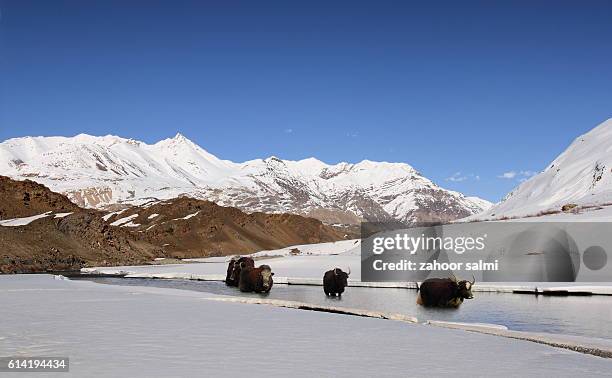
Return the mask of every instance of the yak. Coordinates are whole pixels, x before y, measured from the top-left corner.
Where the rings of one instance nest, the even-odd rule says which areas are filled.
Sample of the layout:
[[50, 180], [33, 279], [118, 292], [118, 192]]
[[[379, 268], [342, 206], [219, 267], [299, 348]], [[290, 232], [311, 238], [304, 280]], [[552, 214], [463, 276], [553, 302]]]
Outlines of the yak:
[[232, 286], [237, 287], [239, 284], [240, 275], [242, 267], [242, 264], [247, 267], [254, 267], [254, 260], [250, 257], [234, 257], [229, 262], [225, 281], [227, 286]]
[[270, 266], [266, 265], [262, 265], [256, 268], [251, 266], [247, 266], [243, 261], [240, 273], [239, 288], [241, 292], [245, 292], [268, 293], [271, 289], [273, 285], [273, 279], [272, 277], [274, 274], [271, 270]]
[[233, 258], [229, 261], [228, 265], [225, 282], [227, 286], [235, 286], [238, 284], [232, 279], [232, 275], [237, 259], [238, 258]]
[[323, 279], [323, 286], [326, 296], [341, 296], [344, 290], [347, 285], [347, 281], [350, 274], [350, 267], [347, 272], [343, 272], [340, 268], [336, 268], [325, 272]]
[[464, 280], [458, 281], [454, 275], [450, 278], [432, 278], [424, 280], [420, 286], [417, 300], [417, 304], [427, 307], [442, 307], [457, 308], [463, 303], [464, 299], [472, 299], [473, 297], [471, 290], [475, 282], [475, 278], [471, 281]]

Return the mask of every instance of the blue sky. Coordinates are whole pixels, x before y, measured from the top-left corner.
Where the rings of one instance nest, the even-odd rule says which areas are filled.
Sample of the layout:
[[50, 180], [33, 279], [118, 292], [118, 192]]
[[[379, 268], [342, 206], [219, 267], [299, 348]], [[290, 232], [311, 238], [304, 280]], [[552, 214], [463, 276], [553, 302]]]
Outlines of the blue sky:
[[0, 139], [29, 135], [113, 134], [153, 142], [180, 132], [221, 158], [239, 161], [273, 155], [292, 160], [313, 156], [330, 163], [363, 159], [407, 162], [444, 187], [496, 201], [532, 172], [541, 170], [576, 137], [612, 116], [612, 2], [500, 1], [429, 2], [420, 5], [405, 1], [348, 2], [156, 1], [0, 1]]

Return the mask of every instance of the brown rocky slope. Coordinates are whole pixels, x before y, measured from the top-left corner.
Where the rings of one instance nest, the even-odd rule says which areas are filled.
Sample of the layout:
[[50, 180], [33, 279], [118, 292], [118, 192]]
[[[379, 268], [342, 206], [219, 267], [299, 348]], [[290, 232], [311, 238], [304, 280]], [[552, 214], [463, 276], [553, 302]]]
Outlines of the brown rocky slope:
[[66, 212], [71, 212], [79, 209], [79, 207], [73, 203], [66, 197], [62, 195], [51, 191], [43, 185], [29, 180], [21, 181], [17, 181], [4, 176], [0, 176], [0, 219], [6, 219], [32, 216], [49, 211]]
[[281, 248], [289, 245], [333, 241], [347, 237], [343, 231], [323, 224], [318, 220], [290, 214], [269, 214], [259, 213], [247, 214], [235, 208], [219, 206], [211, 202], [185, 198], [176, 199], [126, 208], [118, 212], [109, 214], [99, 211], [82, 209], [70, 202], [67, 198], [31, 181], [16, 181], [0, 176], [0, 221], [31, 216], [50, 212], [47, 216], [33, 221], [27, 225], [15, 226], [0, 225], [0, 273], [31, 272], [53, 270], [71, 270], [86, 266], [130, 265], [147, 263], [156, 257], [192, 258], [254, 252], [259, 250]]

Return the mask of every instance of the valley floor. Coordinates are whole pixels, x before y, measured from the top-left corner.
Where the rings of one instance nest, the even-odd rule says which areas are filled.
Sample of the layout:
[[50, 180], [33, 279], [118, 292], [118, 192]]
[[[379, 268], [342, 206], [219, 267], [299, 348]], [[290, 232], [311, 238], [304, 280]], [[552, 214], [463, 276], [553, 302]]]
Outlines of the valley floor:
[[[351, 273], [348, 286], [381, 287], [405, 287], [416, 288], [415, 283], [397, 282], [361, 282], [361, 266], [360, 241], [356, 239], [335, 242], [293, 246], [277, 250], [263, 251], [250, 255], [256, 258], [264, 258], [256, 261], [256, 265], [265, 264], [270, 265], [275, 274], [274, 282], [280, 284], [286, 283], [297, 284], [322, 285], [322, 276], [325, 271], [338, 267], [346, 271], [350, 269]], [[168, 264], [133, 266], [101, 267], [83, 268], [82, 273], [113, 275], [124, 275], [135, 278], [154, 278], [208, 280], [225, 280], [227, 264], [231, 256], [194, 259], [187, 259], [188, 264]], [[607, 282], [591, 283], [578, 282], [568, 283], [527, 282], [497, 283], [482, 282], [476, 284], [474, 291], [501, 292], [510, 292], [517, 290], [528, 292], [555, 290], [575, 291], [596, 294], [612, 295], [612, 283]], [[301, 250], [299, 255], [292, 255], [291, 251], [297, 249]]]
[[555, 348], [535, 343], [469, 332], [395, 321], [209, 300], [221, 298], [208, 293], [168, 289], [101, 285], [89, 282], [55, 279], [48, 275], [15, 275], [0, 277], [0, 344], [0, 356], [70, 356], [70, 376], [194, 376], [226, 376], [247, 374], [251, 376], [431, 376], [572, 376], [609, 376], [612, 360]]

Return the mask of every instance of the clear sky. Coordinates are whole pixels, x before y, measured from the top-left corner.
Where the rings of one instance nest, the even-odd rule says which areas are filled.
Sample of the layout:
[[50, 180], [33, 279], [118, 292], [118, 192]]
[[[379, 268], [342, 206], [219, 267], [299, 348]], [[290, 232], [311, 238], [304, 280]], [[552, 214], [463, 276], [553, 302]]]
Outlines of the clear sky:
[[434, 2], [386, 1], [162, 1], [0, 1], [0, 139], [30, 135], [112, 134], [153, 142], [180, 132], [220, 158], [240, 161], [273, 155], [290, 160], [313, 156], [329, 163], [364, 159], [407, 162], [442, 186], [497, 201], [532, 171], [540, 171], [576, 137], [612, 116], [612, 3], [608, 1], [464, 1]]

